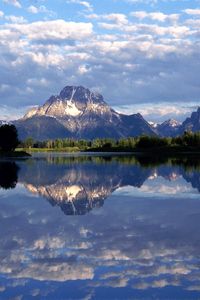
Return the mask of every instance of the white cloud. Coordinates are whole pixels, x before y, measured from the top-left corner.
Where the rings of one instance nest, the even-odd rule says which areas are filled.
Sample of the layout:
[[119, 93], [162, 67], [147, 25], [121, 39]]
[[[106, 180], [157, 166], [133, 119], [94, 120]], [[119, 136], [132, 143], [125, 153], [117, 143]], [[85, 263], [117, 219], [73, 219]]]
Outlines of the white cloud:
[[39, 10], [36, 6], [32, 5], [30, 6], [29, 6], [27, 10], [31, 13], [36, 14], [40, 11]]
[[200, 15], [200, 8], [198, 9], [186, 9], [182, 12], [184, 12], [189, 15], [198, 16]]
[[13, 30], [21, 35], [25, 36], [30, 40], [46, 41], [51, 40], [64, 40], [69, 39], [76, 40], [80, 40], [91, 35], [92, 33], [92, 28], [93, 28], [91, 23], [85, 23], [67, 22], [63, 20], [55, 20], [51, 21], [41, 21], [27, 24], [9, 25], [7, 26], [8, 30]]
[[130, 114], [138, 112], [142, 114], [146, 120], [160, 123], [168, 119], [172, 118], [181, 121], [185, 120], [185, 118], [190, 116], [191, 112], [197, 109], [198, 105], [198, 103], [190, 103], [189, 107], [179, 105], [177, 101], [173, 104], [169, 105], [169, 103], [164, 103], [160, 104], [154, 103], [152, 106], [152, 103], [151, 103], [144, 105], [137, 104], [124, 106], [115, 106], [114, 108], [119, 112], [127, 114]]
[[38, 86], [47, 87], [49, 84], [48, 80], [44, 78], [39, 78], [41, 79], [35, 78], [30, 78], [28, 79], [27, 80], [27, 85], [35, 86], [38, 87]]
[[40, 13], [44, 14], [48, 14], [50, 16], [56, 16], [56, 13], [54, 11], [50, 10], [47, 9], [46, 6], [42, 5], [38, 7], [34, 6], [35, 5], [30, 5], [27, 9], [27, 11], [33, 14], [38, 14]]
[[86, 1], [78, 0], [68, 0], [67, 3], [76, 4], [83, 6], [86, 10], [91, 12], [92, 10], [93, 12], [93, 7], [90, 2]]
[[[7, 92], [7, 99], [15, 105], [23, 100], [23, 105], [32, 105], [42, 103], [50, 94], [58, 92], [66, 84], [79, 84], [98, 89], [104, 96], [110, 105], [131, 105], [139, 103], [162, 103], [173, 102], [176, 106], [179, 101], [189, 103], [189, 101], [199, 101], [200, 88], [197, 75], [199, 71], [197, 60], [199, 56], [198, 31], [198, 20], [187, 16], [178, 18], [179, 14], [167, 14], [157, 11], [149, 13], [140, 10], [138, 17], [132, 12], [132, 16], [121, 13], [97, 14], [85, 14], [87, 22], [75, 22], [56, 19], [52, 21], [40, 21], [24, 24], [5, 24], [0, 26], [0, 54], [2, 58], [0, 63], [1, 71], [0, 79], [4, 84], [13, 86], [14, 93]], [[23, 19], [13, 19], [9, 21], [18, 22], [23, 22]], [[0, 95], [3, 100], [6, 94], [2, 89]], [[175, 111], [171, 111], [172, 116], [176, 116]], [[43, 77], [43, 82], [38, 81]], [[36, 10], [32, 12], [38, 12], [38, 6]], [[116, 89], [110, 89], [113, 85]], [[35, 80], [39, 75], [39, 80]]]
[[[20, 118], [25, 114], [27, 110], [31, 108], [32, 107], [22, 107], [22, 106], [18, 108], [14, 108], [13, 106], [1, 105], [0, 106], [0, 120], [10, 121], [15, 120]], [[12, 87], [3, 87], [3, 90], [8, 92], [8, 90]], [[2, 84], [0, 87], [0, 92], [2, 92]], [[12, 115], [11, 113], [12, 111]]]
[[23, 16], [19, 16], [9, 15], [4, 17], [6, 18], [5, 19], [10, 22], [13, 23], [18, 24], [16, 23], [20, 24], [27, 23], [27, 21]]
[[166, 21], [171, 21], [173, 22], [178, 21], [180, 15], [178, 14], [165, 14], [161, 12], [154, 12], [138, 11], [134, 11], [136, 12], [131, 12], [130, 15], [139, 19], [143, 19], [147, 18], [151, 19], [155, 21], [165, 22]]
[[126, 15], [118, 13], [114, 13], [110, 14], [106, 14], [102, 15], [92, 14], [85, 16], [90, 19], [105, 20], [116, 23], [117, 24], [128, 24], [128, 20]]
[[17, 0], [3, 0], [4, 3], [12, 5], [18, 8], [21, 8], [22, 7], [19, 1]]

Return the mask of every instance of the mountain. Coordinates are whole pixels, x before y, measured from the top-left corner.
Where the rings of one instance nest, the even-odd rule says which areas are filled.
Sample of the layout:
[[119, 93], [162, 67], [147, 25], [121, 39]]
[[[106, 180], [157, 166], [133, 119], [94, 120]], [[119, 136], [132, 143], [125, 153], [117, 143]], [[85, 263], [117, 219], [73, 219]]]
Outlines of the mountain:
[[195, 132], [200, 131], [200, 107], [194, 112], [192, 112], [191, 116], [186, 119], [182, 124], [179, 122], [173, 119], [170, 119], [166, 121], [161, 124], [155, 124], [151, 122], [150, 123], [151, 127], [152, 126], [159, 136], [168, 137], [172, 137], [176, 136], [181, 135], [186, 131], [188, 131]]
[[23, 140], [28, 137], [32, 137], [36, 140], [41, 140], [52, 139], [70, 137], [72, 136], [70, 132], [60, 123], [55, 119], [57, 118], [49, 117], [43, 117], [39, 116], [35, 116], [30, 118], [21, 119], [12, 123], [17, 127], [19, 137], [22, 141]]
[[183, 122], [181, 127], [180, 128], [180, 134], [182, 134], [186, 131], [190, 131], [195, 132], [200, 131], [200, 107], [198, 107], [197, 111], [192, 113], [190, 117], [188, 118]]
[[181, 128], [181, 123], [173, 119], [169, 119], [161, 124], [157, 124], [156, 128], [157, 132], [160, 136], [167, 137], [171, 137], [175, 136], [179, 134], [180, 126]]
[[67, 86], [56, 96], [52, 96], [41, 106], [32, 109], [21, 119], [14, 122], [14, 123], [18, 130], [20, 139], [24, 139], [30, 136], [38, 140], [61, 138], [69, 137], [90, 139], [107, 137], [118, 138], [132, 136], [137, 136], [143, 134], [154, 135], [156, 134], [153, 128], [144, 119], [140, 114], [124, 115], [116, 112], [105, 102], [102, 95], [93, 92], [81, 86]]

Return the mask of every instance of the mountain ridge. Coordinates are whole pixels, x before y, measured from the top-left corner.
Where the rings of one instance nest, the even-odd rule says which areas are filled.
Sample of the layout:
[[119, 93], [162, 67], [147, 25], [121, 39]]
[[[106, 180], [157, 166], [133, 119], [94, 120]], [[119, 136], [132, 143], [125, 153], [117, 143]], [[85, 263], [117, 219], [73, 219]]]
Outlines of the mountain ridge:
[[[21, 139], [31, 136], [35, 139], [40, 140], [64, 137], [83, 138], [87, 139], [102, 138], [121, 138], [131, 136], [138, 136], [143, 134], [156, 135], [156, 133], [146, 120], [140, 114], [124, 115], [117, 112], [108, 105], [104, 100], [103, 96], [98, 93], [95, 93], [81, 86], [66, 86], [61, 91], [59, 95], [50, 97], [45, 103], [37, 108], [32, 109], [21, 119], [14, 122], [18, 130]], [[52, 123], [54, 123], [54, 128], [52, 128]]]
[[182, 134], [186, 131], [200, 131], [200, 107], [187, 118], [182, 124], [176, 120], [170, 119], [160, 124], [156, 124], [146, 121], [141, 114], [137, 113], [129, 115], [119, 113], [107, 104], [102, 95], [92, 91], [82, 86], [67, 86], [62, 89], [58, 95], [53, 95], [42, 105], [31, 109], [19, 120], [12, 122], [17, 128], [19, 133], [19, 138], [23, 140], [30, 136], [34, 139], [40, 141], [48, 139], [65, 138], [85, 139], [106, 138], [115, 138], [115, 139], [140, 136], [143, 135], [169, 137], [174, 137]]

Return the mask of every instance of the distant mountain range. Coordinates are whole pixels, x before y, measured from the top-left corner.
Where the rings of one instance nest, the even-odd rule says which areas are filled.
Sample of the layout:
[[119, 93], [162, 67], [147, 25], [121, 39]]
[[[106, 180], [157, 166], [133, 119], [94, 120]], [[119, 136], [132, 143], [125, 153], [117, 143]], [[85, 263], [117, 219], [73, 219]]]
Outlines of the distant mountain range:
[[41, 106], [32, 109], [22, 118], [12, 123], [17, 127], [20, 139], [23, 140], [28, 137], [32, 137], [36, 140], [41, 140], [61, 138], [93, 139], [96, 138], [120, 138], [132, 136], [139, 136], [143, 134], [154, 136], [156, 135], [163, 136], [175, 136], [180, 134], [187, 130], [197, 131], [200, 130], [200, 108], [195, 112], [181, 124], [175, 120], [168, 120], [161, 124], [151, 124], [146, 121], [141, 114], [135, 114], [129, 115], [121, 114], [112, 109], [104, 100], [102, 95], [93, 92], [81, 86], [67, 86], [56, 96], [52, 96]]
[[182, 123], [172, 119], [170, 119], [166, 121], [161, 124], [150, 123], [150, 124], [154, 129], [159, 136], [169, 137], [173, 137], [178, 135], [182, 135], [185, 131], [189, 131], [194, 132], [200, 131], [200, 107], [199, 107], [196, 112], [193, 112], [190, 117], [189, 117]]

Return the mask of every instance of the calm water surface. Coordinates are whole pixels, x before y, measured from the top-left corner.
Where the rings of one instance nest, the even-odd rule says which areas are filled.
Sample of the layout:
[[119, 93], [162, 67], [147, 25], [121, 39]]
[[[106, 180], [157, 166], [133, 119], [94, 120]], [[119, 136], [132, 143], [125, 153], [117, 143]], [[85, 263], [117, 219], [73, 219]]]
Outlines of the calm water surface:
[[0, 161], [0, 299], [148, 299], [200, 299], [200, 160], [188, 158], [154, 161], [150, 158], [81, 156], [72, 157], [60, 154], [42, 154], [26, 160]]

